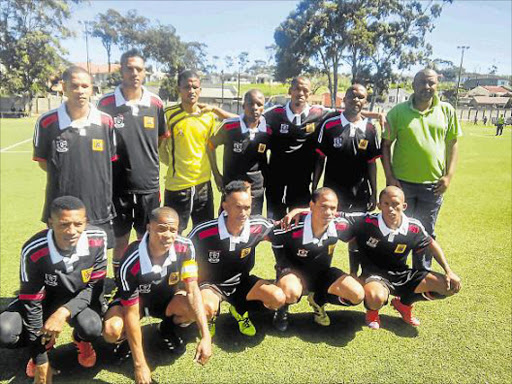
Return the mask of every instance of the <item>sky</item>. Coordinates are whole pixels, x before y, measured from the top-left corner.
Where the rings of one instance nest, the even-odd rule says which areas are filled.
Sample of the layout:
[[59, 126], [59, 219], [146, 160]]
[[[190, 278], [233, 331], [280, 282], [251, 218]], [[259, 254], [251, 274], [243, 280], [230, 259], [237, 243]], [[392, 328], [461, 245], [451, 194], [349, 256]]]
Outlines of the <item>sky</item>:
[[[67, 58], [73, 62], [86, 62], [85, 40], [83, 30], [79, 20], [94, 20], [96, 15], [112, 8], [123, 14], [130, 9], [134, 9], [154, 22], [159, 21], [163, 24], [170, 24], [175, 27], [178, 35], [185, 41], [198, 41], [206, 44], [210, 63], [213, 63], [212, 56], [220, 56], [220, 60], [214, 64], [222, 68], [225, 55], [235, 56], [244, 51], [249, 52], [249, 60], [268, 59], [265, 47], [274, 43], [273, 35], [276, 27], [294, 10], [299, 1], [271, 1], [257, 0], [249, 1], [106, 1], [93, 0], [74, 8], [73, 17], [66, 25], [77, 33], [77, 37], [63, 42], [64, 47], [69, 51]], [[451, 4], [445, 5], [441, 15], [436, 21], [436, 27], [426, 40], [433, 46], [433, 58], [440, 58], [460, 64], [461, 52], [456, 46], [469, 46], [464, 55], [464, 68], [471, 72], [488, 73], [491, 66], [496, 64], [499, 74], [512, 74], [512, 1], [508, 0], [495, 1], [481, 0], [456, 0]], [[99, 39], [89, 38], [89, 52], [91, 63], [106, 63], [106, 53]], [[120, 52], [116, 49], [113, 53], [113, 61], [119, 60]]]

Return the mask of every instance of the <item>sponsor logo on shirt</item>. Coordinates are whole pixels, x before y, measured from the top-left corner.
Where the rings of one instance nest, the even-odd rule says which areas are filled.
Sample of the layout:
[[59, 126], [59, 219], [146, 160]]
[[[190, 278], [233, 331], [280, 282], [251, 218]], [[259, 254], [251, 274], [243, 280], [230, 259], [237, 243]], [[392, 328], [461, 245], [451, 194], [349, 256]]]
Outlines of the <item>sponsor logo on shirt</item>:
[[341, 136], [339, 137], [335, 137], [333, 141], [333, 146], [336, 148], [341, 148], [343, 140]]
[[372, 237], [370, 237], [366, 243], [369, 247], [374, 248], [376, 248], [379, 241], [380, 240]]
[[113, 118], [114, 122], [114, 127], [117, 128], [124, 128], [125, 124], [124, 123], [124, 117], [121, 113]]
[[315, 129], [315, 123], [308, 123], [305, 128], [306, 132], [309, 133], [313, 133]]
[[91, 268], [85, 269], [81, 271], [82, 279], [83, 282], [86, 283], [90, 280], [93, 269], [92, 266]]
[[368, 140], [362, 139], [359, 142], [358, 147], [359, 149], [366, 150], [368, 145]]
[[180, 273], [178, 272], [173, 272], [169, 275], [168, 284], [170, 285], [174, 285], [178, 283], [180, 279]]
[[280, 126], [280, 133], [285, 134], [287, 134], [289, 131], [289, 125], [287, 124], [282, 123]]
[[49, 274], [45, 274], [45, 276], [44, 283], [49, 286], [56, 286], [58, 285], [57, 280], [57, 275]]
[[143, 123], [144, 121], [144, 128], [150, 129], [154, 129], [155, 127], [155, 121], [154, 117], [150, 116], [144, 116]]
[[241, 250], [241, 253], [240, 258], [244, 258], [248, 255], [249, 255], [251, 251], [251, 247], [247, 248], [245, 248]]
[[266, 144], [260, 143], [258, 147], [258, 152], [260, 153], [264, 153], [266, 149]]
[[298, 249], [297, 255], [300, 257], [307, 257], [309, 250], [303, 249]]
[[57, 152], [62, 153], [67, 152], [69, 149], [67, 140], [60, 138], [58, 138], [55, 143]]
[[243, 142], [234, 142], [233, 151], [237, 153], [241, 153], [243, 149]]
[[397, 253], [404, 253], [407, 247], [406, 244], [398, 244], [394, 252]]
[[142, 284], [140, 285], [139, 286], [139, 292], [145, 294], [150, 293], [151, 291], [151, 284]]
[[213, 263], [219, 263], [220, 259], [220, 251], [214, 250], [210, 250], [208, 256], [208, 262]]
[[95, 151], [103, 151], [104, 149], [104, 143], [103, 139], [93, 139], [92, 142], [92, 150]]

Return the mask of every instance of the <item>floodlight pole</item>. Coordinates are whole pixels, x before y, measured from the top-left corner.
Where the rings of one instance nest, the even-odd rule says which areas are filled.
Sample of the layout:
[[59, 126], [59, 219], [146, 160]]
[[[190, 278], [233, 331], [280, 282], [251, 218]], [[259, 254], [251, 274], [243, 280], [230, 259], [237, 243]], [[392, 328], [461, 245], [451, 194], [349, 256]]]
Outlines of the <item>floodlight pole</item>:
[[90, 66], [89, 51], [88, 36], [89, 32], [88, 27], [90, 23], [89, 21], [80, 21], [78, 22], [84, 26], [85, 39], [86, 43], [86, 58], [87, 70], [90, 74], [91, 73]]
[[460, 83], [461, 79], [461, 75], [463, 63], [464, 55], [464, 51], [470, 48], [470, 46], [457, 46], [457, 49], [461, 49], [461, 60], [459, 69], [459, 73], [456, 90], [455, 109], [457, 109], [458, 105], [458, 98]]

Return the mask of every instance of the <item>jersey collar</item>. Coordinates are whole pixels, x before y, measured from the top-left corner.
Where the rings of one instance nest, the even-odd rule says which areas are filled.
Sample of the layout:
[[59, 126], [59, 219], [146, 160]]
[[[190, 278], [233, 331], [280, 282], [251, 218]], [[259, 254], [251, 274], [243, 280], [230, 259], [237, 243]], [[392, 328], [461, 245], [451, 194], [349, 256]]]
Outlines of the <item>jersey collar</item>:
[[297, 121], [296, 125], [301, 125], [309, 114], [310, 110], [310, 106], [306, 102], [306, 106], [301, 114], [294, 114], [290, 106], [290, 102], [288, 102], [285, 107], [287, 117], [289, 121], [293, 123], [295, 118], [297, 117]]
[[420, 111], [415, 108], [413, 102], [414, 98], [414, 94], [411, 96], [407, 102], [411, 110], [415, 111], [421, 115], [426, 115], [432, 111], [435, 107], [439, 105], [440, 101], [440, 99], [436, 92], [433, 97], [432, 103], [430, 107], [424, 111]]
[[138, 249], [141, 272], [143, 274], [154, 273], [163, 277], [165, 274], [165, 268], [173, 262], [175, 262], [177, 259], [175, 251], [174, 244], [172, 245], [164, 262], [162, 266], [157, 264], [153, 265], [148, 251], [149, 247], [148, 241], [149, 239], [149, 235], [147, 231], [139, 243]]
[[267, 129], [266, 120], [264, 116], [260, 117], [258, 126], [255, 128], [248, 128], [244, 120], [245, 114], [241, 114], [239, 117], [240, 124], [241, 128], [241, 132], [244, 134], [250, 131], [251, 133], [255, 133], [259, 131], [261, 132], [265, 132], [266, 134]]
[[57, 109], [59, 125], [59, 129], [63, 130], [69, 127], [78, 128], [82, 128], [92, 125], [90, 124], [101, 125], [101, 113], [93, 104], [89, 104], [89, 114], [85, 120], [77, 121], [72, 121], [66, 110], [66, 103], [62, 103]]
[[324, 240], [326, 240], [330, 237], [337, 237], [337, 233], [334, 221], [331, 221], [328, 226], [327, 230], [320, 239], [315, 238], [313, 234], [312, 225], [312, 214], [311, 212], [307, 214], [304, 220], [303, 245], [311, 243], [321, 246]]
[[131, 106], [131, 107], [135, 106], [139, 106], [150, 107], [151, 105], [151, 100], [149, 92], [144, 86], [141, 87], [142, 91], [142, 95], [140, 99], [135, 101], [127, 101], [124, 97], [121, 90], [121, 86], [116, 86], [114, 93], [115, 98], [116, 106], [117, 107], [124, 105]]
[[85, 256], [89, 255], [89, 248], [88, 237], [85, 232], [82, 233], [79, 239], [74, 253], [69, 257], [65, 257], [60, 254], [54, 242], [53, 237], [53, 230], [49, 229], [47, 233], [47, 239], [50, 257], [53, 264], [56, 264], [62, 261], [66, 268], [66, 272], [69, 273], [73, 271], [73, 263], [77, 261], [81, 256]]
[[233, 236], [228, 232], [225, 221], [225, 217], [227, 217], [227, 214], [224, 210], [218, 218], [219, 237], [222, 240], [229, 238], [230, 242], [230, 251], [234, 251], [237, 244], [242, 243], [246, 243], [249, 241], [250, 233], [250, 219], [247, 219], [241, 232], [240, 236]]
[[387, 236], [391, 234], [390, 238], [389, 236], [389, 241], [393, 241], [394, 236], [399, 235], [397, 234], [407, 235], [409, 223], [409, 219], [406, 215], [402, 213], [402, 222], [400, 226], [400, 227], [395, 230], [392, 229], [387, 226], [383, 219], [382, 214], [383, 213], [379, 213], [378, 216], [378, 222], [379, 228], [383, 236]]
[[343, 112], [340, 114], [340, 118], [342, 126], [344, 127], [348, 125], [350, 126], [350, 132], [352, 137], [354, 132], [355, 134], [355, 130], [358, 129], [362, 132], [364, 133], [366, 131], [367, 123], [367, 119], [363, 119], [356, 122], [350, 122], [345, 116]]

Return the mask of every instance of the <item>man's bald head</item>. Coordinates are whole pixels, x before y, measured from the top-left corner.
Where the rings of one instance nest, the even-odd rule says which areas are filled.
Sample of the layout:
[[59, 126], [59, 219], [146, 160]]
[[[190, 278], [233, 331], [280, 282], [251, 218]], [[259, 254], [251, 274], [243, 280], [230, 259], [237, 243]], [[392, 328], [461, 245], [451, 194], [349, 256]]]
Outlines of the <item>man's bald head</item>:
[[175, 221], [179, 221], [179, 216], [175, 209], [165, 206], [153, 209], [150, 214], [149, 219], [150, 222], [158, 222], [165, 218], [165, 219], [169, 218], [175, 220]]
[[414, 78], [413, 83], [415, 83], [422, 79], [430, 77], [434, 77], [437, 79], [439, 76], [436, 71], [430, 68], [425, 68], [416, 73], [415, 77]]
[[402, 190], [402, 189], [399, 188], [395, 186], [388, 186], [382, 190], [379, 195], [379, 201], [381, 201], [384, 196], [392, 197], [396, 196], [399, 197], [402, 202], [406, 201], [405, 200], [405, 196]]

